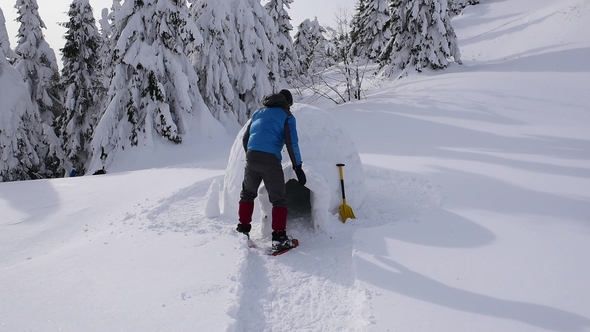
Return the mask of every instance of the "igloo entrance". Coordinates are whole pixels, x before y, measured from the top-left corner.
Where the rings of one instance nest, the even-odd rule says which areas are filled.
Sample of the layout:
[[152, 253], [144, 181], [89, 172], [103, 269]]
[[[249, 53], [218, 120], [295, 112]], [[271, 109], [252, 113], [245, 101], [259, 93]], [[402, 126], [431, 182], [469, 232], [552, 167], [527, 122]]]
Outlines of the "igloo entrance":
[[288, 222], [291, 226], [295, 224], [309, 228], [313, 228], [312, 218], [312, 214], [311, 191], [306, 187], [299, 184], [297, 180], [291, 178], [286, 184], [286, 193], [288, 201], [287, 205], [288, 211]]

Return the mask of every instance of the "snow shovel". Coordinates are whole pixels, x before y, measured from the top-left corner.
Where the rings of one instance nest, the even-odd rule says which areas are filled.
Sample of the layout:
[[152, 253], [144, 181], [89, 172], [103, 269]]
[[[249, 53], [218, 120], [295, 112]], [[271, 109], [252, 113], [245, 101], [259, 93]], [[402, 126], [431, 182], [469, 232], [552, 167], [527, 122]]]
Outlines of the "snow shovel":
[[343, 203], [339, 208], [341, 219], [343, 223], [349, 218], [355, 219], [356, 218], [353, 212], [351, 207], [346, 204], [345, 192], [344, 183], [343, 170], [343, 166], [345, 166], [345, 164], [336, 164], [339, 168], [341, 186], [342, 196]]

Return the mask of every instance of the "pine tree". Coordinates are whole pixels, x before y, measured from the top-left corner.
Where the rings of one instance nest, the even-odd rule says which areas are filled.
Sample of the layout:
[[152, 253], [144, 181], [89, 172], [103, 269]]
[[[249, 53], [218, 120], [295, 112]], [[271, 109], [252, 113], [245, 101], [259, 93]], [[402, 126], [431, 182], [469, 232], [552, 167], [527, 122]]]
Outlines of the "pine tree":
[[365, 53], [363, 49], [365, 45], [364, 44], [363, 37], [366, 31], [365, 26], [366, 25], [365, 18], [367, 2], [369, 0], [358, 0], [355, 9], [355, 13], [351, 21], [350, 26], [350, 38], [352, 46], [351, 53], [356, 56]]
[[0, 88], [0, 100], [3, 100], [0, 104], [0, 143], [0, 182], [35, 179], [43, 177], [43, 171], [42, 158], [38, 155], [45, 152], [40, 148], [43, 144], [43, 129], [39, 114], [31, 101], [27, 88], [20, 74], [6, 59], [4, 51], [0, 49]]
[[42, 167], [37, 149], [42, 145], [43, 130], [38, 113], [32, 104], [28, 90], [19, 72], [9, 63], [8, 59], [14, 59], [17, 55], [11, 50], [2, 9], [0, 9], [0, 126], [0, 182], [34, 179], [42, 176], [40, 172]]
[[285, 7], [289, 8], [293, 0], [270, 0], [265, 6], [266, 11], [268, 12], [271, 18], [275, 23], [278, 31], [278, 35], [275, 42], [277, 47], [278, 62], [280, 77], [290, 84], [294, 82], [293, 77], [298, 74], [297, 62], [298, 64], [297, 55], [293, 48], [293, 41], [291, 34], [293, 27], [290, 22], [291, 19]]
[[468, 6], [471, 5], [479, 4], [480, 0], [448, 0], [448, 4], [451, 15], [456, 15], [460, 14], [463, 9]]
[[108, 166], [117, 152], [133, 146], [152, 146], [158, 137], [174, 143], [181, 143], [183, 134], [187, 133], [192, 129], [205, 131], [213, 122], [210, 112], [204, 103], [197, 87], [198, 78], [187, 57], [188, 51], [198, 44], [202, 43], [202, 38], [193, 21], [189, 19], [186, 0], [137, 0], [125, 2], [117, 13], [113, 35], [119, 37], [113, 53], [112, 60], [116, 65], [109, 92], [110, 102], [95, 131], [92, 144], [94, 153], [90, 168], [93, 170]]
[[352, 52], [356, 55], [373, 60], [377, 58], [383, 51], [386, 45], [391, 38], [391, 29], [390, 31], [391, 16], [389, 10], [389, 5], [390, 1], [386, 0], [359, 0], [356, 10], [356, 13], [351, 24], [351, 30]]
[[54, 120], [63, 113], [63, 107], [60, 100], [61, 94], [59, 82], [60, 78], [55, 53], [45, 40], [41, 29], [46, 28], [38, 13], [38, 6], [36, 0], [17, 0], [15, 7], [18, 11], [17, 21], [20, 22], [17, 45], [14, 51], [18, 56], [14, 66], [21, 74], [28, 88], [34, 106], [39, 112], [43, 126], [43, 150], [39, 155], [42, 161], [42, 166], [39, 174], [44, 177], [63, 177], [64, 154], [55, 131], [55, 125]]
[[44, 38], [42, 30], [46, 28], [38, 13], [38, 6], [36, 0], [17, 0], [15, 7], [18, 11], [17, 21], [21, 24], [17, 35], [18, 39], [17, 45], [15, 51], [19, 57], [14, 65], [22, 75], [29, 88], [33, 102], [38, 106], [44, 123], [52, 125], [55, 118], [62, 114], [63, 109], [60, 102], [59, 78], [59, 71], [55, 54], [53, 50], [47, 43]]
[[329, 44], [327, 38], [325, 37], [326, 29], [318, 23], [317, 17], [312, 21], [306, 19], [298, 26], [298, 30], [295, 36], [294, 49], [298, 56], [299, 62], [300, 75], [304, 77], [310, 74], [322, 71], [334, 63], [328, 54], [328, 48]]
[[200, 79], [199, 85], [201, 93], [215, 117], [227, 126], [236, 121], [242, 126], [253, 111], [259, 108], [264, 96], [274, 91], [278, 84], [279, 74], [277, 50], [274, 42], [278, 33], [273, 21], [258, 0], [232, 0], [228, 1], [206, 0], [195, 0], [191, 7], [191, 13], [204, 38], [203, 44], [196, 49], [192, 57], [193, 63]]
[[199, 78], [198, 87], [213, 116], [226, 126], [230, 127], [233, 122], [239, 128], [238, 122], [247, 120], [245, 106], [239, 98], [238, 92], [234, 85], [235, 81], [235, 64], [234, 53], [239, 53], [240, 39], [235, 30], [235, 18], [232, 12], [232, 5], [229, 1], [206, 0], [197, 0], [190, 6], [190, 13], [203, 37], [203, 43], [197, 46], [191, 54], [191, 60]]
[[1, 7], [0, 9], [0, 49], [3, 53], [2, 54], [3, 57], [11, 62], [15, 60], [17, 56], [15, 52], [11, 49], [10, 44], [10, 40], [7, 32], [5, 22], [6, 24], [5, 18], [3, 14]]
[[63, 149], [67, 159], [81, 176], [85, 173], [91, 156], [91, 141], [94, 130], [97, 124], [101, 105], [105, 96], [105, 92], [101, 76], [99, 53], [101, 46], [101, 38], [96, 27], [92, 8], [87, 0], [72, 0], [68, 14], [69, 22], [62, 24], [67, 30], [65, 34], [66, 44], [61, 50], [63, 55], [62, 84], [65, 88], [65, 112], [58, 120], [58, 126]]
[[[112, 5], [109, 12], [108, 8], [103, 8], [101, 15], [101, 19], [99, 20], [101, 40], [101, 47], [99, 51], [100, 55], [99, 57], [101, 61], [100, 65], [102, 73], [102, 82], [104, 87], [108, 90], [114, 73], [115, 63], [113, 60], [114, 50], [119, 36], [114, 33], [116, 31], [114, 27], [116, 14], [121, 9], [121, 0], [112, 0]], [[108, 105], [108, 99], [106, 99], [101, 108], [104, 110]]]
[[[389, 11], [390, 15], [389, 24], [388, 24], [391, 35], [384, 48], [380, 55], [378, 56], [377, 61], [380, 63], [381, 67], [385, 67], [389, 63], [393, 53], [396, 48], [395, 42], [397, 36], [401, 34], [403, 26], [402, 26], [400, 14], [401, 14], [400, 8], [403, 0], [390, 0], [389, 5]], [[392, 71], [390, 67], [389, 72]]]
[[440, 69], [445, 68], [453, 61], [460, 63], [460, 53], [456, 36], [449, 17], [448, 5], [446, 0], [393, 0], [400, 3], [392, 14], [393, 34], [384, 53], [390, 56], [381, 58], [385, 64], [385, 72], [390, 74], [397, 69], [404, 69], [409, 66], [414, 67], [419, 73], [423, 68]]
[[[258, 108], [266, 95], [277, 90], [279, 79], [278, 57], [275, 42], [278, 32], [271, 18], [261, 5], [259, 0], [238, 0], [235, 7], [236, 29], [242, 41], [240, 49], [242, 58], [237, 64], [237, 74], [236, 87], [240, 98], [245, 104], [248, 118]], [[241, 124], [246, 122], [240, 119]]]

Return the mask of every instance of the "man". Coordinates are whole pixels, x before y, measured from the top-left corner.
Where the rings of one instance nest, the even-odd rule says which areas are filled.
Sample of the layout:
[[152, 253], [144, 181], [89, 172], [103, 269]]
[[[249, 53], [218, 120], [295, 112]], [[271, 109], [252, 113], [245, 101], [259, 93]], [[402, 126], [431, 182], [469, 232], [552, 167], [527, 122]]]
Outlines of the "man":
[[300, 184], [305, 185], [306, 177], [302, 169], [302, 162], [299, 149], [295, 118], [289, 110], [293, 103], [293, 98], [289, 90], [282, 90], [277, 94], [273, 94], [265, 97], [262, 108], [256, 111], [252, 116], [243, 137], [243, 146], [246, 152], [246, 163], [238, 211], [239, 221], [237, 231], [249, 235], [254, 207], [254, 201], [257, 196], [259, 186], [263, 180], [272, 206], [272, 247], [273, 251], [287, 250], [295, 246], [294, 240], [286, 235], [287, 203], [284, 175], [281, 163], [281, 149], [286, 146], [291, 162]]

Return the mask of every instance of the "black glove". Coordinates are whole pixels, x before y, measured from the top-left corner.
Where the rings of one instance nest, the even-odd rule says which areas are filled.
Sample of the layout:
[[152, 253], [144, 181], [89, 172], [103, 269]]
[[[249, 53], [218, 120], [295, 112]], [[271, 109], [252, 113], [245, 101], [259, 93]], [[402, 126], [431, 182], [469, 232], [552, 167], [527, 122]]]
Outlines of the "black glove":
[[302, 165], [300, 164], [296, 166], [294, 166], [294, 168], [297, 178], [298, 181], [303, 187], [306, 183], [306, 176], [302, 168]]

